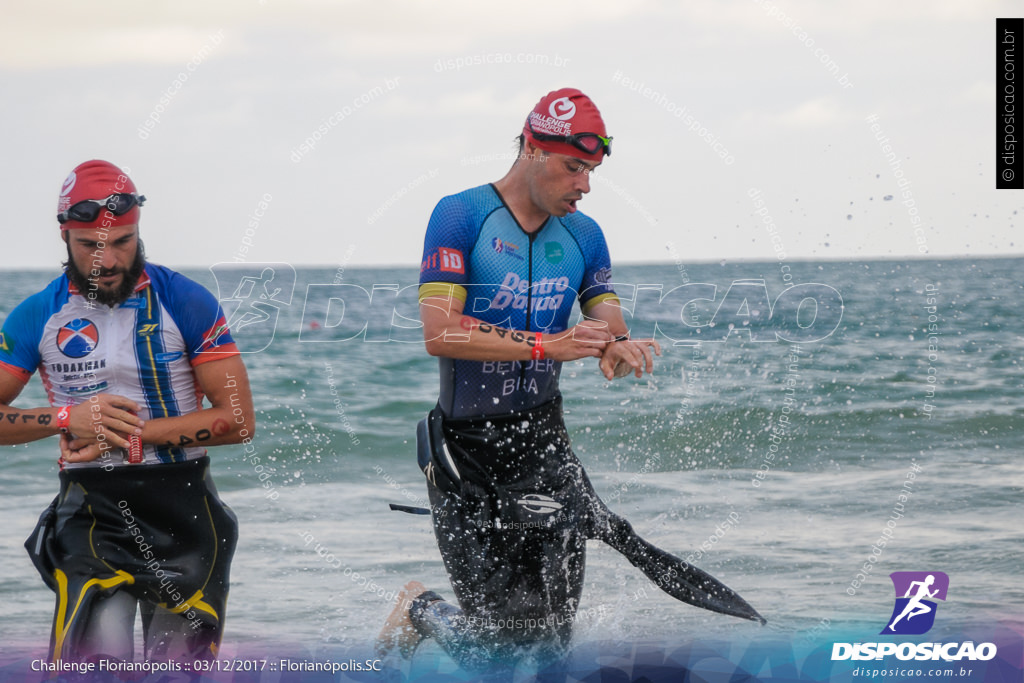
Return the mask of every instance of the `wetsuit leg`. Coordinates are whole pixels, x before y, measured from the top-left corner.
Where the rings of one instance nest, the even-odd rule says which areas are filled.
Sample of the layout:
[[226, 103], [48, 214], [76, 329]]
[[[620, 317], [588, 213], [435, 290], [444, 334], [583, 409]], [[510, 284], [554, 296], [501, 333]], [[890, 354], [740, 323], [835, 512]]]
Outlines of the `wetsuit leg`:
[[[86, 636], [97, 629], [92, 624], [93, 610], [97, 608], [115, 594], [126, 593], [141, 605], [148, 658], [214, 658], [222, 634], [230, 564], [237, 537], [237, 524], [233, 513], [217, 496], [208, 475], [208, 457], [183, 463], [132, 466], [109, 473], [95, 467], [61, 472], [62, 493], [41, 518], [26, 546], [44, 581], [57, 593], [51, 653], [53, 659], [76, 659], [97, 651], [85, 648]], [[169, 625], [155, 619], [159, 604], [167, 605]], [[113, 639], [127, 627], [114, 626]]]
[[463, 668], [469, 670], [479, 670], [487, 668], [493, 661], [493, 653], [479, 641], [476, 634], [461, 609], [431, 591], [416, 598], [410, 606], [409, 613], [413, 625], [422, 636], [432, 638]]
[[530, 654], [545, 659], [557, 656], [571, 640], [573, 620], [582, 591], [585, 560], [585, 537], [574, 529], [499, 528], [490, 513], [490, 505], [487, 499], [449, 495], [428, 484], [436, 539], [455, 594], [462, 609], [461, 614], [449, 603], [434, 603], [421, 610], [413, 622], [421, 633], [435, 637], [450, 655], [463, 666], [473, 667], [488, 659], [515, 659]]
[[[68, 661], [83, 661], [100, 657], [108, 659], [131, 661], [134, 655], [134, 628], [137, 602], [135, 597], [124, 591], [116, 590], [112, 592], [95, 592], [85, 598], [78, 606], [78, 613], [62, 638], [61, 659]], [[57, 630], [64, 627], [59, 623], [60, 605], [59, 599], [55, 616], [53, 641], [57, 639]], [[51, 662], [56, 653], [51, 647]]]
[[146, 656], [147, 659], [162, 661], [178, 661], [211, 660], [216, 658], [222, 633], [222, 621], [215, 628], [196, 620], [189, 619], [182, 614], [176, 614], [164, 608], [148, 603], [142, 603], [140, 607], [142, 618]]

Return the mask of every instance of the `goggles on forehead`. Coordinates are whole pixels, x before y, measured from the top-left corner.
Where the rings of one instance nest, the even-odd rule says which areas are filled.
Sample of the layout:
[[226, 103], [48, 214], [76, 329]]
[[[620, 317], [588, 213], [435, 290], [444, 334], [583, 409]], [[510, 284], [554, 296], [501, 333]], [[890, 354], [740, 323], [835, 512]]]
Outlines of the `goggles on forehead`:
[[85, 200], [78, 202], [59, 214], [56, 218], [61, 225], [69, 221], [88, 222], [94, 222], [99, 216], [101, 211], [106, 210], [117, 216], [124, 215], [137, 205], [142, 206], [146, 199], [144, 195], [137, 195], [133, 193], [115, 193], [104, 199], [98, 200]]
[[569, 135], [556, 135], [536, 132], [533, 128], [531, 122], [527, 119], [527, 126], [532, 136], [539, 141], [562, 142], [567, 143], [588, 154], [595, 154], [603, 150], [605, 155], [610, 156], [612, 137], [604, 137], [594, 133], [581, 133]]

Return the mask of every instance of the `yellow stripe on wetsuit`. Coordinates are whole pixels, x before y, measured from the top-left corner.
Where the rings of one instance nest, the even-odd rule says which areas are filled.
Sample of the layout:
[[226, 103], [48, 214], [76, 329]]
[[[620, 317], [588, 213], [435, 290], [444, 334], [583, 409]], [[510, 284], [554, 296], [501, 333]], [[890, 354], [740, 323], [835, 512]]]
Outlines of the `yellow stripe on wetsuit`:
[[61, 569], [56, 569], [54, 575], [58, 588], [58, 606], [54, 624], [55, 645], [53, 659], [58, 662], [61, 658], [62, 648], [68, 632], [89, 590], [95, 587], [101, 590], [106, 590], [124, 584], [132, 584], [136, 581], [132, 575], [122, 570], [117, 570], [114, 576], [104, 579], [89, 579], [82, 587], [70, 616], [66, 618], [69, 604], [68, 581], [66, 574]]
[[[456, 299], [465, 304], [468, 297], [467, 291], [465, 287], [458, 284], [434, 281], [421, 284], [418, 291], [418, 300], [420, 304], [428, 297], [448, 297]], [[615, 292], [608, 292], [595, 296], [582, 305], [584, 314], [588, 314], [593, 307], [600, 303], [608, 301], [620, 302]]]

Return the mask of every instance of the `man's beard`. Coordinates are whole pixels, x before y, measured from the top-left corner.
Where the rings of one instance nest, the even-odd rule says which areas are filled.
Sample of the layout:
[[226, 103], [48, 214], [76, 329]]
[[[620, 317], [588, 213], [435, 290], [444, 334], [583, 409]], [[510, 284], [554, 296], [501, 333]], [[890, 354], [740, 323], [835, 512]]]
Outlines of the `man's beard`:
[[[97, 303], [111, 307], [121, 303], [132, 295], [139, 278], [142, 274], [146, 263], [143, 242], [139, 240], [135, 259], [127, 271], [117, 268], [109, 270], [100, 269], [96, 278], [79, 270], [75, 264], [71, 254], [70, 245], [67, 246], [68, 260], [62, 264], [70, 281], [78, 290], [81, 295]], [[107, 290], [100, 287], [98, 283], [98, 277], [119, 273], [124, 275], [120, 284], [115, 289]]]

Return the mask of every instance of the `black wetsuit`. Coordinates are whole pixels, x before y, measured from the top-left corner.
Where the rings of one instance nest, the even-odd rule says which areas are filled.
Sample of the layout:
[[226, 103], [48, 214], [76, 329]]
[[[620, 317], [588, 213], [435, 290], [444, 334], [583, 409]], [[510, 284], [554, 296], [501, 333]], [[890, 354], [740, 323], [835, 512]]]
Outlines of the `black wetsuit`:
[[131, 659], [136, 602], [140, 603], [147, 659], [188, 661], [215, 658], [223, 629], [231, 560], [237, 540], [237, 523], [234, 513], [220, 501], [209, 475], [209, 457], [178, 463], [121, 467], [108, 472], [99, 467], [62, 470], [60, 492], [25, 545], [42, 578], [57, 595], [51, 644], [51, 660], [84, 660], [99, 656]]
[[[495, 657], [515, 658], [527, 651], [555, 654], [569, 642], [583, 584], [586, 534], [580, 519], [583, 471], [570, 446], [562, 417], [558, 380], [561, 363], [551, 360], [484, 362], [441, 358], [441, 399], [431, 418], [441, 459], [433, 464], [459, 473], [446, 479], [441, 469], [426, 470], [436, 539], [461, 610], [444, 601], [416, 601], [410, 614], [419, 633], [436, 638], [454, 658], [468, 666], [481, 665]], [[425, 240], [420, 297], [451, 295], [464, 301], [464, 313], [499, 328], [549, 335], [567, 330], [575, 299], [585, 309], [614, 297], [606, 242], [597, 224], [581, 213], [551, 218], [535, 233], [524, 232], [494, 186], [483, 186], [443, 199], [433, 213]], [[428, 467], [430, 449], [421, 443], [421, 466]], [[442, 440], [448, 443], [448, 456], [443, 454]]]
[[461, 611], [438, 602], [413, 611], [413, 621], [423, 634], [436, 638], [455, 659], [470, 666], [482, 666], [495, 657], [514, 659], [531, 653], [543, 659], [558, 654], [569, 642], [583, 586], [586, 541], [590, 522], [583, 469], [570, 448], [562, 417], [560, 400], [504, 418], [445, 420], [435, 410], [434, 419], [441, 419], [444, 439], [460, 480], [454, 481], [438, 471], [429, 473], [428, 488], [436, 539]]

